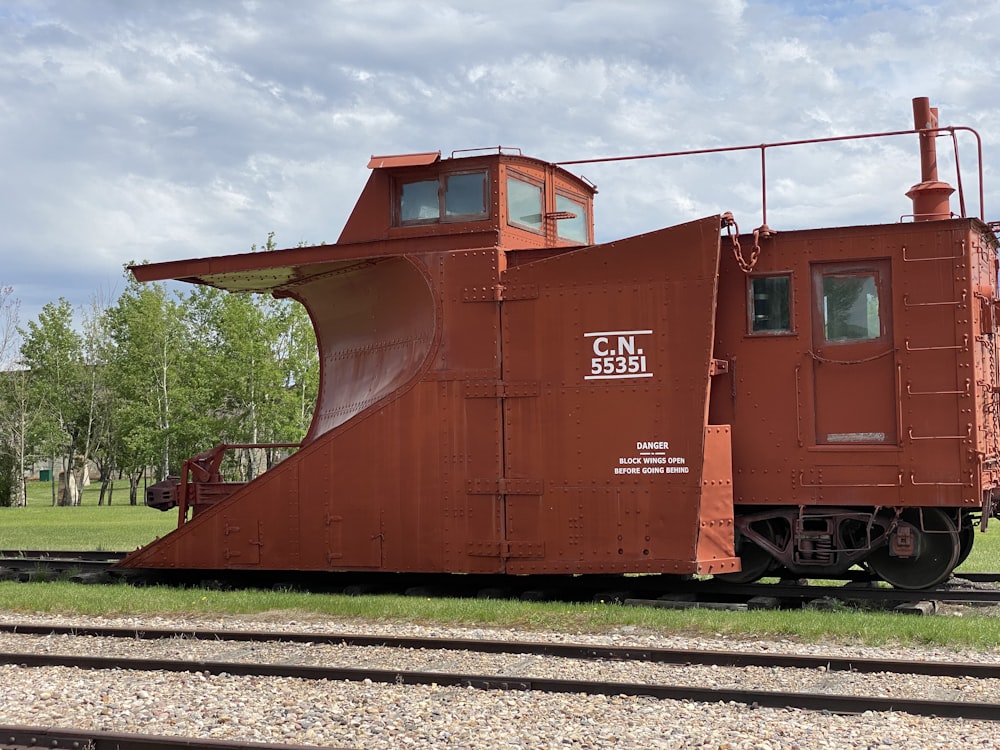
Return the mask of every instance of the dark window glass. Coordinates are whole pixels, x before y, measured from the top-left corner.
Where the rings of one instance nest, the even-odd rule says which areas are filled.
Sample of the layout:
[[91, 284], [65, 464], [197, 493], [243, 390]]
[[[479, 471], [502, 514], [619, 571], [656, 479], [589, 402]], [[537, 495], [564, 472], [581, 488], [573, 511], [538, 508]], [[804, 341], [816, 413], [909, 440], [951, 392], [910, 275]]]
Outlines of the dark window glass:
[[824, 275], [822, 281], [822, 297], [824, 330], [824, 338], [828, 341], [850, 341], [878, 339], [881, 334], [878, 293], [875, 274], [836, 274]]
[[752, 333], [791, 333], [790, 303], [791, 279], [787, 274], [780, 276], [750, 277], [750, 324]]
[[445, 204], [445, 214], [450, 217], [455, 216], [482, 215], [486, 214], [486, 172], [450, 175], [446, 177]]
[[437, 180], [424, 181], [405, 183], [401, 186], [400, 199], [400, 218], [401, 222], [416, 221], [430, 221], [439, 219], [440, 215]]

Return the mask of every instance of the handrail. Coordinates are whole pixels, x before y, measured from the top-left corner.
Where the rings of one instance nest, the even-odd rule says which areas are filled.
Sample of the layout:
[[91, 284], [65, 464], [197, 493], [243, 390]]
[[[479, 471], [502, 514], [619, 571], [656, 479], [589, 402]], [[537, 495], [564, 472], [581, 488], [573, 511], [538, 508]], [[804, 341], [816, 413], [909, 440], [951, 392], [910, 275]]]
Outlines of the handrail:
[[562, 167], [574, 165], [615, 162], [735, 152], [753, 150], [761, 150], [761, 179], [762, 225], [767, 227], [766, 150], [785, 147], [911, 135], [933, 133], [938, 136], [944, 133], [950, 134], [952, 139], [961, 215], [966, 216], [964, 189], [958, 153], [957, 132], [969, 132], [976, 138], [979, 196], [979, 219], [985, 223], [982, 138], [977, 131], [965, 125], [857, 134], [726, 147], [721, 147], [619, 156], [557, 161], [553, 164]]

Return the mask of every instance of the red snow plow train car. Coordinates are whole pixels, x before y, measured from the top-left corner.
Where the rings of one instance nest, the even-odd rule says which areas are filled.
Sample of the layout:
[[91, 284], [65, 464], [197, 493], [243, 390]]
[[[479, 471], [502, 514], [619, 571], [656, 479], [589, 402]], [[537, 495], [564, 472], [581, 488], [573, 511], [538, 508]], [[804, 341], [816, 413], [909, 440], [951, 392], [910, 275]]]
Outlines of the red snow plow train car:
[[[940, 126], [926, 99], [916, 99], [913, 130], [714, 150], [760, 149], [764, 224], [743, 236], [726, 212], [601, 245], [593, 242], [593, 185], [558, 166], [502, 148], [443, 158], [436, 152], [371, 158], [371, 175], [337, 244], [134, 266], [139, 281], [176, 279], [237, 292], [292, 297], [308, 309], [317, 337], [322, 372], [318, 401], [309, 433], [289, 457], [246, 485], [224, 481], [218, 468], [228, 446], [219, 446], [187, 461], [181, 474], [151, 487], [147, 503], [179, 512], [178, 529], [128, 555], [119, 566], [135, 569], [528, 574], [713, 574], [747, 582], [776, 571], [831, 578], [858, 564], [897, 587], [919, 589], [945, 580], [995, 512], [999, 472], [996, 228], [983, 220], [980, 155], [979, 217], [966, 215], [956, 136], [974, 130]], [[921, 180], [901, 199], [903, 218], [878, 225], [775, 231], [766, 226], [765, 158], [773, 147], [901, 135], [920, 145]], [[953, 188], [937, 178], [936, 143], [955, 142], [958, 212], [951, 207]]]

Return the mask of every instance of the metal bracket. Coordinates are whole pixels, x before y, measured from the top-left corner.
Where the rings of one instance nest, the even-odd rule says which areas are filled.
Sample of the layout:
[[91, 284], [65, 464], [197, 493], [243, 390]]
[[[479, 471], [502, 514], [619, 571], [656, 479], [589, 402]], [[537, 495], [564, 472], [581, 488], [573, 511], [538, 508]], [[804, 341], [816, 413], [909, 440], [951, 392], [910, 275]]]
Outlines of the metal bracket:
[[709, 371], [709, 375], [712, 376], [729, 372], [729, 360], [713, 359], [710, 362]]
[[474, 495], [544, 495], [544, 481], [540, 479], [508, 478], [487, 478], [467, 479], [467, 494]]
[[498, 284], [493, 286], [473, 287], [467, 287], [463, 289], [462, 298], [463, 302], [494, 302], [538, 299], [539, 295], [538, 285], [532, 284]]
[[488, 381], [466, 381], [464, 391], [465, 398], [501, 398], [538, 397], [540, 390], [540, 384], [536, 381], [513, 381], [492, 380]]
[[475, 541], [467, 543], [466, 550], [467, 555], [477, 557], [528, 558], [545, 558], [545, 542], [519, 541]]
[[530, 300], [539, 298], [539, 293], [538, 286], [534, 284], [508, 284], [502, 285], [498, 288], [499, 295], [497, 299], [503, 301]]

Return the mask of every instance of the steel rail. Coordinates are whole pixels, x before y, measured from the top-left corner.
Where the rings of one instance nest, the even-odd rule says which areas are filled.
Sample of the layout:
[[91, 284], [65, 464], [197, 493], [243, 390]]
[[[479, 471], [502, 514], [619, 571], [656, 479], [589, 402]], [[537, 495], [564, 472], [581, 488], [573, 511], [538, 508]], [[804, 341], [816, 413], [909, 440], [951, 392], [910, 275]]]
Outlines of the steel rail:
[[415, 671], [186, 660], [176, 660], [0, 653], [0, 663], [30, 668], [49, 667], [148, 671], [195, 672], [241, 676], [290, 678], [337, 681], [367, 681], [391, 685], [429, 685], [496, 690], [639, 697], [712, 703], [731, 702], [769, 708], [794, 708], [842, 714], [856, 714], [868, 711], [885, 712], [903, 712], [914, 715], [1000, 721], [1000, 704], [883, 697], [697, 687], [675, 685], [540, 678]]
[[13, 725], [0, 725], [0, 748], [49, 748], [55, 750], [171, 750], [175, 748], [186, 748], [190, 750], [238, 750], [242, 748], [253, 750], [317, 750], [315, 746], [204, 739], [178, 736], [164, 736], [122, 733], [83, 729], [70, 729]]
[[[10, 549], [0, 551], [0, 563], [8, 560], [13, 561], [27, 560], [34, 561], [56, 560], [63, 561], [80, 560], [97, 561], [117, 561], [122, 559], [129, 553], [125, 551], [65, 550], [44, 550]], [[952, 577], [962, 580], [985, 582], [1000, 582], [1000, 572], [955, 572]], [[870, 575], [859, 571], [848, 571], [859, 576], [845, 575], [844, 580], [870, 580]]]
[[697, 650], [649, 647], [621, 647], [586, 644], [356, 634], [346, 633], [273, 632], [194, 629], [139, 629], [89, 626], [81, 627], [7, 623], [0, 623], [0, 632], [24, 635], [124, 638], [142, 640], [180, 639], [240, 642], [276, 642], [454, 651], [499, 654], [523, 654], [584, 660], [635, 661], [682, 665], [709, 665], [729, 667], [755, 666], [869, 673], [887, 673], [1000, 680], [1000, 664], [946, 661], [874, 659], [870, 658], [713, 650]]
[[[711, 601], [746, 601], [756, 596], [779, 600], [785, 607], [789, 602], [825, 598], [847, 601], [865, 601], [889, 604], [919, 601], [1000, 604], [1000, 588], [942, 588], [911, 590], [880, 587], [818, 586], [795, 582], [734, 584], [719, 580], [684, 580], [652, 576], [628, 577], [599, 575], [576, 578], [545, 576], [532, 577], [528, 584], [546, 589], [553, 600], [580, 601], [587, 599], [629, 603], [639, 606], [656, 605], [655, 598], [664, 595], [689, 594], [706, 597]], [[125, 553], [51, 551], [0, 552], [0, 573], [16, 573], [20, 580], [30, 580], [37, 575], [74, 573], [86, 580], [102, 582], [105, 574], [112, 576], [107, 582], [142, 580], [141, 571], [130, 571], [119, 579], [111, 557]], [[304, 574], [294, 581], [304, 589], [336, 592], [349, 584], [377, 581], [389, 592], [404, 593], [404, 589], [418, 580], [424, 584], [419, 588], [429, 596], [467, 596], [475, 594], [475, 577], [434, 574], [415, 577], [410, 574], [372, 574], [367, 577], [356, 572], [344, 572], [339, 580], [336, 572], [320, 578]], [[261, 571], [263, 578], [245, 571], [199, 571], [203, 575], [216, 574], [216, 580], [228, 581], [238, 588], [265, 585], [267, 580], [284, 581], [275, 571]], [[955, 574], [956, 580], [972, 583], [1000, 583], [1000, 574], [994, 573]], [[484, 588], [501, 587], [512, 582], [500, 576], [485, 575], [478, 585]], [[189, 577], [198, 571], [171, 571], [164, 577], [156, 570], [158, 581], [169, 583], [172, 575]], [[514, 591], [509, 598], [518, 598]]]
[[127, 553], [123, 551], [66, 550], [0, 550], [0, 559], [41, 559], [111, 561], [123, 559]]
[[100, 559], [44, 557], [30, 558], [0, 558], [0, 572], [6, 575], [17, 574], [22, 582], [28, 582], [39, 577], [58, 575], [87, 573], [95, 576], [108, 573], [112, 570], [113, 560], [104, 560]]

